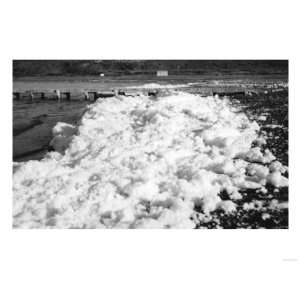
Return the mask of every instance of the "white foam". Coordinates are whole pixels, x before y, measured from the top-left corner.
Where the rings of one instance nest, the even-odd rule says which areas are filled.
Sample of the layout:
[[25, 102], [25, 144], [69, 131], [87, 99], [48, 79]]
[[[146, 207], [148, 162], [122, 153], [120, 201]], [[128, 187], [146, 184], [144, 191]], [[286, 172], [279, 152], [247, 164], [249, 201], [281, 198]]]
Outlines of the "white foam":
[[[214, 210], [220, 209], [228, 213], [235, 212], [237, 201], [242, 197], [240, 191], [247, 188], [262, 189], [268, 182], [280, 187], [287, 185], [287, 179], [280, 174], [287, 170], [281, 164], [275, 163], [275, 158], [270, 151], [262, 152], [259, 147], [252, 148], [252, 144], [258, 137], [259, 127], [256, 122], [251, 122], [244, 114], [236, 112], [227, 100], [210, 97], [202, 97], [185, 93], [178, 93], [153, 101], [147, 96], [110, 98], [99, 100], [91, 105], [83, 117], [78, 128], [59, 123], [54, 130], [54, 136], [60, 136], [60, 143], [52, 142], [57, 152], [50, 153], [41, 161], [31, 161], [14, 165], [14, 177], [13, 181], [14, 195], [13, 215], [15, 227], [32, 228], [49, 227], [70, 228], [193, 228], [197, 225], [194, 217], [195, 209], [200, 210], [207, 216]], [[222, 200], [219, 194], [225, 190], [228, 194], [228, 199]], [[263, 166], [259, 163], [268, 164], [273, 161], [271, 167]]]
[[53, 138], [50, 143], [50, 144], [54, 149], [56, 151], [63, 154], [64, 152], [68, 147], [71, 140], [77, 129], [75, 126], [66, 123], [60, 122], [58, 122], [52, 131], [53, 137]]

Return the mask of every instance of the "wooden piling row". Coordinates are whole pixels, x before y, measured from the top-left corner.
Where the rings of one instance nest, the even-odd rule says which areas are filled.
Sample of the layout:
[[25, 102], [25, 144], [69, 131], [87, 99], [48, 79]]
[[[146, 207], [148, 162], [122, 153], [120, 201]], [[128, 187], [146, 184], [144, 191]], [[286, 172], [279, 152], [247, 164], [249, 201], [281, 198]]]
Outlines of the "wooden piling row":
[[[37, 100], [47, 100], [45, 99], [52, 100], [60, 101], [62, 100], [71, 101], [72, 99], [72, 92], [68, 91], [53, 90], [52, 92], [50, 91], [27, 91], [21, 92], [17, 91], [13, 92], [13, 99], [17, 101], [21, 100], [28, 99], [32, 101]], [[77, 100], [81, 93], [82, 95], [82, 100], [87, 101], [95, 101], [98, 97], [99, 99], [99, 92], [93, 91], [83, 91], [82, 93], [74, 92], [73, 95], [74, 98], [74, 94]]]
[[[17, 101], [24, 99], [30, 99], [31, 101], [38, 100], [55, 100], [59, 102], [62, 101], [69, 101], [77, 99], [80, 94], [83, 101], [95, 101], [99, 98], [109, 98], [117, 96], [133, 97], [141, 94], [142, 93], [148, 96], [155, 98], [159, 96], [161, 92], [155, 89], [144, 90], [140, 91], [133, 91], [131, 90], [127, 91], [121, 90], [99, 91], [83, 91], [81, 92], [61, 91], [57, 89], [50, 91], [26, 91], [22, 92], [16, 91], [13, 92], [13, 99]], [[242, 92], [236, 92], [234, 93], [213, 93], [213, 96], [217, 94], [222, 97], [223, 96], [231, 96], [236, 95]]]
[[[29, 91], [21, 92], [17, 91], [13, 92], [13, 99], [16, 100], [29, 99], [32, 101], [37, 100], [54, 99], [59, 102], [63, 100], [70, 101], [72, 100], [72, 92], [68, 91], [52, 90], [54, 91]], [[132, 96], [132, 94], [128, 94], [122, 90], [112, 90], [110, 91], [90, 91], [74, 92], [73, 97], [79, 98], [78, 97], [80, 93], [82, 96], [82, 100], [87, 101], [95, 101], [99, 98], [108, 98], [113, 97], [118, 95], [123, 96]], [[152, 93], [150, 91], [149, 95]], [[48, 95], [48, 97], [45, 96]]]
[[[54, 99], [59, 102], [63, 100], [68, 101], [72, 100], [72, 91], [67, 91], [53, 90], [52, 92], [48, 91], [39, 91], [13, 92], [13, 100], [29, 99], [32, 101], [37, 100]], [[82, 91], [81, 93], [75, 92], [73, 93], [73, 97], [75, 96], [78, 100], [78, 95], [81, 94], [82, 96], [82, 100], [87, 101], [95, 101], [99, 98], [108, 98], [116, 96], [126, 96], [131, 97], [139, 94], [135, 91], [134, 93], [121, 90], [113, 90], [111, 91]], [[246, 93], [244, 91], [226, 92], [220, 92], [212, 91], [208, 94], [215, 96], [224, 97], [245, 96]], [[144, 91], [148, 96], [152, 97], [156, 97], [160, 94], [158, 90], [147, 90], [149, 91]], [[48, 94], [48, 97], [45, 95]]]

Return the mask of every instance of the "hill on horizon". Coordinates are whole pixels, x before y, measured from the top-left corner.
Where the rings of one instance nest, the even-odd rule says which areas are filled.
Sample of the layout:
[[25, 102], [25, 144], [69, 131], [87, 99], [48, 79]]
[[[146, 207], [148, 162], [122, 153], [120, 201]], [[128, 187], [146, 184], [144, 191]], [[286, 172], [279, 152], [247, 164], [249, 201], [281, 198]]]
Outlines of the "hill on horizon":
[[13, 60], [13, 77], [32, 76], [57, 76], [98, 75], [101, 73], [105, 73], [109, 75], [133, 75], [154, 73], [158, 70], [168, 70], [170, 75], [187, 74], [195, 75], [219, 73], [222, 74], [249, 74], [258, 75], [277, 74], [288, 75], [288, 60]]

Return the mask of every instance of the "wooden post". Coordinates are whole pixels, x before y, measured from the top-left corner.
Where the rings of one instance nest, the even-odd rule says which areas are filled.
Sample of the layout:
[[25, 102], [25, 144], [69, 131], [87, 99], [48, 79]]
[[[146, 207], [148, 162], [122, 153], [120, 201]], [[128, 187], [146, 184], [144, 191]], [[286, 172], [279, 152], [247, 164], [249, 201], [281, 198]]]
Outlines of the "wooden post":
[[34, 95], [32, 91], [29, 92], [30, 100], [33, 101], [34, 99]]
[[118, 92], [118, 96], [119, 95], [125, 96], [126, 95], [125, 91], [121, 90], [119, 90]]
[[83, 92], [84, 96], [84, 100], [86, 101], [89, 101], [90, 100], [89, 93], [86, 91]]
[[13, 94], [16, 98], [16, 100], [20, 100], [21, 99], [21, 95], [20, 92], [14, 92]]
[[148, 91], [148, 96], [152, 96], [156, 97], [158, 95], [158, 91], [156, 90], [152, 90]]
[[66, 94], [66, 98], [69, 102], [71, 99], [71, 93], [69, 92], [64, 93]]
[[96, 101], [98, 97], [98, 92], [93, 92], [94, 96], [94, 101]]
[[61, 94], [59, 90], [54, 90], [55, 94], [56, 94], [56, 98], [58, 101], [59, 103], [61, 99]]

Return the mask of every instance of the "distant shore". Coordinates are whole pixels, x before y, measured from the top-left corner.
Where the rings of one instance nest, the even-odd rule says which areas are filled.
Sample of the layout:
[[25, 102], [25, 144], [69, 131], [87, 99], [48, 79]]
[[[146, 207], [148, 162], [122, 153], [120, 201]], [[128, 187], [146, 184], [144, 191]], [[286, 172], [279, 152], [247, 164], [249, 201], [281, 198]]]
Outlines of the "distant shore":
[[154, 75], [137, 75], [109, 76], [102, 77], [96, 76], [34, 76], [18, 77], [13, 80], [13, 91], [25, 91], [35, 89], [79, 89], [90, 88], [109, 89], [118, 87], [122, 88], [123, 86], [150, 83], [154, 82], [162, 84], [166, 83], [169, 84], [184, 83], [197, 82], [205, 84], [206, 82], [217, 81], [229, 81], [233, 80], [242, 81], [248, 80], [252, 82], [260, 81], [270, 82], [279, 81], [288, 82], [288, 74], [247, 75], [233, 73], [235, 74], [219, 75], [212, 74], [208, 75], [172, 75], [165, 77], [158, 77]]

